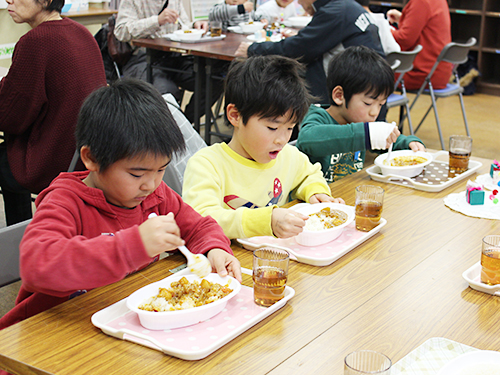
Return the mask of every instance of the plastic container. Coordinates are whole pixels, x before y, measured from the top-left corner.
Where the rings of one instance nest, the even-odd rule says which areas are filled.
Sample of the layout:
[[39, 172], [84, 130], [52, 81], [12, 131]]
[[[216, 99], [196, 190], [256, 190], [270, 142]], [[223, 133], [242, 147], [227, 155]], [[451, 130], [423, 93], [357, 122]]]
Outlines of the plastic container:
[[245, 22], [239, 23], [239, 25], [243, 33], [254, 34], [256, 30], [257, 31], [263, 29], [264, 25], [263, 23], [258, 21], [255, 21], [251, 23], [247, 23]]
[[427, 160], [425, 162], [414, 165], [406, 166], [395, 166], [385, 165], [384, 162], [388, 155], [387, 153], [380, 155], [375, 159], [374, 163], [381, 169], [382, 175], [390, 175], [408, 177], [413, 177], [419, 175], [423, 171], [424, 167], [431, 163], [433, 160], [432, 154], [425, 152], [420, 152], [422, 151], [415, 152], [411, 150], [401, 150], [399, 151], [393, 151], [391, 154], [391, 160], [397, 157], [406, 156], [417, 156], [425, 158]]
[[229, 286], [233, 291], [225, 297], [209, 304], [183, 310], [160, 312], [145, 311], [137, 308], [149, 298], [157, 295], [160, 287], [167, 288], [171, 288], [171, 283], [179, 280], [184, 276], [190, 282], [203, 280], [195, 275], [191, 274], [185, 275], [177, 275], [148, 285], [136, 291], [129, 296], [126, 301], [127, 307], [138, 315], [141, 325], [147, 329], [156, 330], [162, 330], [183, 327], [199, 323], [204, 321], [216, 315], [223, 310], [230, 299], [237, 295], [241, 288], [241, 284], [237, 280], [230, 276], [223, 278], [216, 273], [212, 273], [203, 279], [211, 282]]
[[295, 237], [297, 243], [304, 246], [318, 246], [332, 241], [339, 237], [347, 226], [354, 221], [355, 215], [354, 208], [352, 207], [337, 203], [318, 203], [316, 204], [307, 204], [301, 205], [301, 207], [296, 209], [296, 211], [305, 215], [309, 215], [320, 211], [324, 208], [328, 207], [332, 210], [338, 210], [347, 214], [347, 220], [342, 224], [333, 228], [316, 231], [314, 230], [303, 229], [301, 233]]
[[186, 30], [178, 30], [174, 31], [174, 35], [180, 39], [181, 41], [184, 40], [196, 40], [201, 39], [205, 31], [201, 29], [188, 29]]

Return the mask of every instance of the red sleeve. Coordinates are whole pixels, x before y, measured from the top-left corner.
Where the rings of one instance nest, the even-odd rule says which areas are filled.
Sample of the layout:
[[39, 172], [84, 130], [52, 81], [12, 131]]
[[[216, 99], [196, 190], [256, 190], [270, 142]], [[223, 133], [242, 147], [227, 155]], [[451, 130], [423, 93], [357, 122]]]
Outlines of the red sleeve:
[[400, 46], [403, 52], [404, 51], [412, 50], [415, 46], [423, 30], [431, 16], [431, 10], [427, 2], [421, 2], [409, 1], [403, 10], [402, 16], [397, 30], [391, 30], [396, 41]]
[[116, 230], [115, 235], [101, 235], [103, 223], [95, 222], [95, 236], [83, 236], [78, 234], [83, 221], [88, 227], [90, 220], [81, 217], [77, 204], [69, 200], [62, 202], [55, 202], [50, 201], [40, 207], [26, 231], [20, 246], [20, 266], [23, 285], [27, 290], [61, 297], [69, 295], [78, 290], [88, 290], [113, 283], [122, 279], [127, 275], [145, 266], [155, 260], [147, 255], [141, 240], [137, 225], [123, 230]]
[[233, 255], [230, 245], [230, 241], [224, 233], [222, 229], [216, 221], [210, 217], [203, 217], [190, 206], [184, 202], [179, 195], [165, 185], [165, 195], [167, 199], [163, 214], [170, 212], [174, 213], [176, 222], [181, 231], [181, 236], [186, 242], [186, 246], [192, 253], [205, 253], [212, 249], [217, 248], [224, 250]]

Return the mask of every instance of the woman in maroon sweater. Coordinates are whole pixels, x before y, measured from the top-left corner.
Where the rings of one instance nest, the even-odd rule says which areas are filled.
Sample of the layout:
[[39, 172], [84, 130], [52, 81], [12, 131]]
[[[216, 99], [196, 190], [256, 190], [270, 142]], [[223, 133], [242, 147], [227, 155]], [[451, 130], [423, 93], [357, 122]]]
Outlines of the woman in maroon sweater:
[[4, 134], [5, 140], [0, 145], [0, 185], [3, 195], [7, 224], [10, 225], [31, 218], [31, 193], [38, 193], [43, 189], [61, 172], [67, 170], [75, 150], [74, 132], [78, 113], [85, 98], [97, 88], [106, 85], [103, 63], [99, 48], [94, 38], [86, 28], [68, 18], [62, 19], [60, 13], [65, 0], [7, 0], [8, 5], [7, 9], [15, 23], [27, 23], [33, 28], [19, 39], [15, 47], [11, 66], [7, 76], [0, 81], [0, 129]]

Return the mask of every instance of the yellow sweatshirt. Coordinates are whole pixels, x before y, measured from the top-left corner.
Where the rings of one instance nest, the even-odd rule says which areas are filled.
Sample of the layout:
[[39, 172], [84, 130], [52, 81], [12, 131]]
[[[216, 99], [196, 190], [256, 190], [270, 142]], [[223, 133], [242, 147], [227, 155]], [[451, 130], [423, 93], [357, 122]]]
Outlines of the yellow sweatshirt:
[[183, 200], [204, 216], [210, 216], [216, 220], [230, 239], [258, 236], [273, 235], [271, 224], [272, 209], [296, 198], [307, 202], [312, 195], [322, 193], [331, 195], [331, 190], [323, 177], [319, 163], [312, 165], [307, 156], [293, 146], [287, 145], [281, 150], [276, 159], [266, 164], [262, 164], [245, 158], [236, 153], [226, 143], [218, 143], [199, 151], [190, 158], [185, 171], [183, 189]]

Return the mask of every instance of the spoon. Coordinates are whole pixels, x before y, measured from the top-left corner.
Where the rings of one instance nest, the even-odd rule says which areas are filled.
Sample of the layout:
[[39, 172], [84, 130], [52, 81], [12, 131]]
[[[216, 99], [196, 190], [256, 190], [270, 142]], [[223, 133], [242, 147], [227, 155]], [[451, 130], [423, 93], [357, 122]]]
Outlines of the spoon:
[[391, 143], [389, 147], [386, 159], [384, 160], [384, 164], [387, 165], [391, 165], [391, 154], [393, 146], [393, 143]]
[[[178, 248], [187, 259], [187, 265], [189, 270], [196, 275], [201, 278], [208, 276], [212, 272], [212, 267], [209, 261], [204, 254], [194, 254], [185, 246], [179, 246]], [[158, 215], [155, 213], [148, 214], [148, 218], [152, 218]]]

